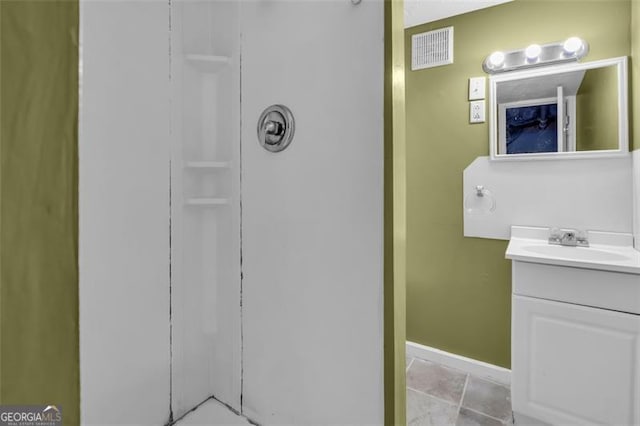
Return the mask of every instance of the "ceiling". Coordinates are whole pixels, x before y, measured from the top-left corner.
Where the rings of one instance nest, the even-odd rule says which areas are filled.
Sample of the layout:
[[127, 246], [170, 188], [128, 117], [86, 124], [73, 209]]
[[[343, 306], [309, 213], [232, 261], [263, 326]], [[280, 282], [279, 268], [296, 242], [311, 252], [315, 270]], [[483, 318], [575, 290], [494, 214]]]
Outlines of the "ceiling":
[[563, 86], [563, 96], [576, 96], [585, 74], [586, 69], [574, 71], [507, 81], [497, 83], [497, 104], [503, 103], [546, 98], [553, 98], [557, 96], [557, 87]]
[[513, 0], [411, 0], [404, 0], [404, 16], [405, 28], [407, 28], [453, 16], [489, 7], [508, 2]]

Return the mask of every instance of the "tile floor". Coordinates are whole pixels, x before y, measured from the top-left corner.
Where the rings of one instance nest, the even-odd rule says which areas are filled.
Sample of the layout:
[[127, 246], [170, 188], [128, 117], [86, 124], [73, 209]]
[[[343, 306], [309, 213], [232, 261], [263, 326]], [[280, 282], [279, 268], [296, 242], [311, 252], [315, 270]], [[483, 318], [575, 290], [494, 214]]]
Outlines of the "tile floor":
[[[466, 373], [417, 358], [407, 358], [407, 425], [412, 426], [489, 426], [513, 425], [509, 388]], [[249, 425], [246, 419], [233, 413], [227, 407], [212, 399], [203, 404], [176, 423], [176, 426], [209, 425]]]
[[431, 362], [415, 358], [407, 358], [407, 424], [411, 426], [492, 426], [513, 425], [510, 395], [510, 389], [506, 386]]

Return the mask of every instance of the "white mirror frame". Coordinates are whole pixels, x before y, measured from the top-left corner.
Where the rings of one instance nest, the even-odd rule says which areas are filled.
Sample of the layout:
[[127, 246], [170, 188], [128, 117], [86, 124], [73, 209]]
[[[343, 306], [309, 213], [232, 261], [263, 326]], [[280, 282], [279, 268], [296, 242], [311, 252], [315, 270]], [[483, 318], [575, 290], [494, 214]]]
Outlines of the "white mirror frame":
[[[490, 76], [489, 85], [489, 133], [490, 155], [491, 160], [504, 161], [517, 161], [539, 159], [549, 160], [597, 158], [623, 156], [628, 155], [629, 151], [628, 128], [628, 92], [627, 69], [628, 65], [627, 56], [583, 63], [561, 64], [548, 67], [509, 72]], [[617, 65], [618, 89], [618, 149], [614, 150], [580, 151], [573, 151], [546, 153], [514, 154], [498, 154], [498, 109], [496, 88], [498, 83], [509, 81], [555, 74], [559, 73], [599, 68]]]

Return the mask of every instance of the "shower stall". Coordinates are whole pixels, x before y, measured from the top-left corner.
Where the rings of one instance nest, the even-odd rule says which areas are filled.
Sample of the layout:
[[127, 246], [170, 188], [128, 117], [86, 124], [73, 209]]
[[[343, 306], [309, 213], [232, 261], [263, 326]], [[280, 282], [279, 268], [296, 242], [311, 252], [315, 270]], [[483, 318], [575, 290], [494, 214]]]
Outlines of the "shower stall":
[[[180, 418], [202, 402], [213, 398], [258, 424], [383, 424], [383, 139], [384, 3], [380, 0], [80, 0], [81, 85], [79, 151], [79, 222], [81, 419], [83, 424], [167, 424]], [[287, 130], [294, 134], [289, 146], [278, 152], [266, 149], [258, 142], [258, 133], [276, 135]], [[291, 111], [293, 123], [259, 123], [259, 117], [270, 105], [284, 105]]]

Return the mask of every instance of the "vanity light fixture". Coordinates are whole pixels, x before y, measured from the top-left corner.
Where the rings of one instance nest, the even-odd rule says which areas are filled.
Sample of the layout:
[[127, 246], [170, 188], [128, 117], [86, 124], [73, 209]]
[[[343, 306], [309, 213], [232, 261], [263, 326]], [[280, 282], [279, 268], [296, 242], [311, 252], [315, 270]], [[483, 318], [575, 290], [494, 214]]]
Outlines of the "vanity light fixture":
[[533, 44], [529, 46], [528, 46], [525, 51], [525, 57], [526, 55], [528, 61], [531, 62], [538, 60], [542, 50], [541, 46], [537, 44]]
[[492, 68], [493, 67], [498, 68], [502, 67], [504, 63], [505, 57], [504, 53], [499, 51], [497, 51], [493, 53], [488, 57], [488, 61]]
[[589, 48], [588, 43], [579, 37], [571, 37], [566, 40], [542, 45], [536, 44], [531, 44], [526, 48], [503, 52], [498, 51], [491, 54], [484, 60], [483, 65], [484, 71], [491, 74], [526, 68], [555, 64], [563, 62], [576, 61], [587, 55]]
[[580, 52], [587, 47], [584, 41], [577, 37], [570, 37], [563, 43], [563, 47], [565, 54], [570, 56], [575, 55]]

